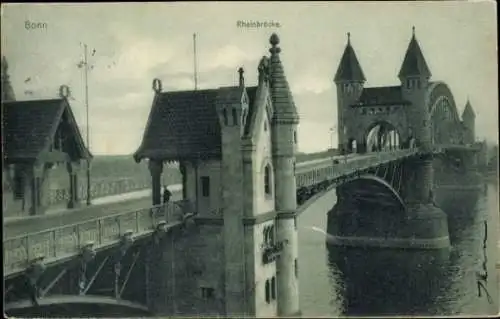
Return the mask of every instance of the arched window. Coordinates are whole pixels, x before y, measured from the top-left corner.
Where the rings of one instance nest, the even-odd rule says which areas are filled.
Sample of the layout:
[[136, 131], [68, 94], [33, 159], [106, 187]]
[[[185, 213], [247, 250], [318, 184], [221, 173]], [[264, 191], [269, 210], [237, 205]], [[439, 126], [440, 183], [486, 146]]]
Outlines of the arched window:
[[276, 300], [276, 280], [275, 276], [273, 276], [271, 282], [271, 295], [273, 300]]
[[233, 125], [237, 125], [239, 124], [238, 121], [237, 112], [236, 108], [232, 108], [232, 109]]
[[227, 127], [228, 123], [228, 118], [227, 109], [223, 109], [224, 126], [225, 124]]
[[274, 231], [274, 227], [273, 225], [269, 227], [269, 243], [270, 245], [274, 245], [275, 240], [274, 239], [275, 236]]
[[266, 280], [265, 287], [265, 298], [267, 303], [270, 303], [270, 285], [269, 280]]
[[267, 131], [267, 120], [264, 120], [264, 131]]
[[265, 194], [270, 195], [271, 193], [271, 170], [270, 165], [266, 165], [264, 171], [264, 184]]
[[295, 143], [296, 145], [298, 141], [297, 137], [297, 133], [294, 129], [293, 136], [294, 145]]

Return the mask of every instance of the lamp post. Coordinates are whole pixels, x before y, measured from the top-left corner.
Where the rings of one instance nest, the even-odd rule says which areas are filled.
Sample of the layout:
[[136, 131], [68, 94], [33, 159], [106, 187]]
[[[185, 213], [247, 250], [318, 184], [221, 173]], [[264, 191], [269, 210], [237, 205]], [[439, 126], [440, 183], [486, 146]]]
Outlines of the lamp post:
[[[78, 66], [80, 68], [84, 68], [85, 93], [86, 118], [86, 141], [87, 147], [90, 153], [90, 135], [89, 115], [88, 92], [88, 73], [89, 67], [87, 57], [87, 44], [83, 44], [84, 48], [84, 60], [79, 63]], [[86, 172], [87, 178], [87, 198], [86, 202], [89, 207], [91, 205], [90, 176], [90, 158], [88, 158], [86, 162], [87, 162]]]

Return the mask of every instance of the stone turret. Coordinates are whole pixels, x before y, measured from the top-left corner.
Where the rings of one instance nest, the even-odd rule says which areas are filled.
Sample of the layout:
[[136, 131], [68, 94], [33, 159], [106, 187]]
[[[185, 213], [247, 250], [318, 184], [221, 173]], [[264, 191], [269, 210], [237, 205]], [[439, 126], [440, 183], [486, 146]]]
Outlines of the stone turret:
[[338, 147], [341, 152], [344, 152], [347, 148], [348, 141], [346, 135], [348, 129], [345, 125], [353, 115], [350, 108], [350, 105], [354, 104], [359, 98], [363, 90], [363, 87], [366, 79], [351, 43], [350, 38], [350, 32], [347, 35], [347, 43], [335, 76], [334, 79], [337, 89], [337, 121], [338, 143]]
[[471, 105], [469, 100], [468, 99], [464, 110], [462, 114], [462, 121], [465, 131], [464, 137], [464, 141], [467, 145], [468, 144], [474, 143], [475, 139], [475, 113]]
[[299, 117], [283, 68], [280, 58], [279, 38], [275, 33], [270, 38], [271, 47], [270, 52], [269, 79], [272, 104], [274, 110], [272, 122], [272, 146], [275, 182], [275, 208], [277, 212], [277, 241], [285, 244], [281, 257], [277, 260], [278, 316], [285, 316], [299, 313], [298, 277], [296, 273], [298, 250], [296, 219], [296, 183], [294, 170], [295, 166], [295, 155], [297, 147], [297, 126], [299, 122]]
[[2, 56], [1, 65], [1, 93], [2, 91], [1, 100], [2, 102], [7, 101], [14, 101], [16, 100], [14, 92], [12, 86], [10, 82], [10, 78], [8, 72], [8, 64], [5, 56]]
[[409, 113], [411, 131], [415, 132], [415, 136], [418, 146], [426, 148], [430, 147], [432, 141], [431, 136], [431, 130], [430, 113], [428, 108], [425, 104], [425, 97], [431, 74], [415, 34], [415, 27], [412, 28], [412, 37], [408, 46], [400, 71], [398, 76], [401, 82], [403, 99], [412, 102], [411, 110]]

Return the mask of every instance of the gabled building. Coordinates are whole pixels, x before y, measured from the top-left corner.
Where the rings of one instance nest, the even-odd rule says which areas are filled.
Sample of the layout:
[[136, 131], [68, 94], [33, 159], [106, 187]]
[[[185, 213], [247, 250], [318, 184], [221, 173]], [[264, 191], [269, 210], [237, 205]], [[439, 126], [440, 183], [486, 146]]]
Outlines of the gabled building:
[[[280, 58], [279, 38], [275, 33], [271, 37], [270, 57], [262, 57], [258, 68], [259, 78], [257, 86], [246, 87], [242, 68], [238, 70], [240, 74], [238, 86], [203, 90], [168, 92], [161, 92], [158, 79], [154, 82], [157, 86], [154, 100], [141, 144], [134, 157], [137, 162], [147, 158], [152, 176], [154, 204], [160, 204], [161, 176], [164, 162], [179, 161], [183, 179], [184, 199], [194, 203], [197, 212], [198, 238], [189, 240], [193, 245], [192, 254], [197, 256], [205, 271], [192, 274], [195, 283], [192, 287], [192, 312], [204, 314], [270, 316], [294, 314], [298, 311], [297, 249], [295, 170], [298, 116]], [[203, 299], [208, 290], [211, 296], [208, 301]], [[277, 253], [284, 255], [276, 262]]]
[[41, 215], [46, 209], [50, 209], [48, 184], [51, 170], [55, 165], [63, 166], [68, 172], [69, 197], [67, 207], [72, 208], [79, 204], [77, 172], [80, 160], [90, 158], [91, 155], [85, 146], [69, 103], [66, 98], [22, 101], [12, 101], [13, 95], [8, 95], [6, 101], [2, 101], [3, 192], [3, 216]]

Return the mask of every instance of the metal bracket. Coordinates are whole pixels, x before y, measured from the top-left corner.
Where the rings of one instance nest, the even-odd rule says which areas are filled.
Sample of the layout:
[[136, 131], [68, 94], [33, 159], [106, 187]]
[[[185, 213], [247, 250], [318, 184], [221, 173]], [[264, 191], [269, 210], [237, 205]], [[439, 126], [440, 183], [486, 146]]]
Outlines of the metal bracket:
[[29, 290], [31, 301], [32, 299], [33, 304], [38, 305], [38, 300], [40, 296], [40, 291], [38, 286], [38, 282], [40, 278], [46, 269], [46, 265], [42, 262], [46, 257], [42, 255], [34, 258], [26, 270], [25, 275], [27, 279], [27, 285]]
[[120, 240], [119, 255], [118, 255], [114, 265], [115, 281], [115, 285], [114, 289], [115, 293], [115, 297], [118, 299], [121, 295], [119, 287], [119, 280], [121, 273], [122, 265], [121, 261], [130, 247], [132, 246], [134, 241], [133, 236], [133, 230], [128, 230], [121, 236]]
[[87, 264], [95, 258], [96, 254], [95, 250], [93, 248], [94, 242], [90, 241], [86, 243], [81, 247], [80, 260], [80, 265], [79, 288], [79, 294], [82, 295], [85, 293], [87, 286], [87, 280], [86, 276], [87, 268]]

